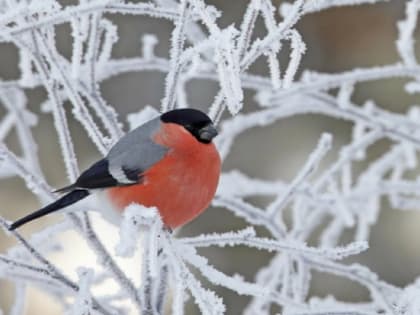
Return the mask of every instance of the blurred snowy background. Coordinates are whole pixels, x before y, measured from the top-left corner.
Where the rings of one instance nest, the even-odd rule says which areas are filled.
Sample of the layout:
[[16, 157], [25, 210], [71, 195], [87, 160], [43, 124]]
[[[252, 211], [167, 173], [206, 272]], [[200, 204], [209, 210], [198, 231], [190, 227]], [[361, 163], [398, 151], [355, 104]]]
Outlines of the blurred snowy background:
[[[395, 46], [398, 35], [397, 21], [405, 19], [405, 7], [409, 1], [394, 0], [375, 3], [332, 8], [307, 14], [295, 25], [306, 45], [306, 52], [303, 56], [296, 78], [305, 70], [329, 73], [344, 72], [352, 69], [394, 64], [402, 60]], [[283, 119], [267, 127], [250, 129], [239, 136], [223, 166], [224, 171], [238, 169], [252, 177], [291, 182], [315, 147], [322, 132], [329, 132], [334, 136], [332, 149], [321, 162], [320, 170], [324, 170], [338, 158], [340, 147], [351, 142], [353, 123], [317, 114], [305, 114]], [[380, 203], [381, 211], [377, 222], [370, 231], [369, 250], [345, 262], [358, 262], [375, 272], [382, 280], [399, 287], [405, 287], [420, 275], [420, 211], [420, 204], [407, 211], [398, 211], [390, 208], [388, 200], [381, 198]], [[164, 97], [166, 73], [154, 71], [124, 73], [100, 82], [100, 90], [103, 98], [116, 109], [126, 130], [128, 125], [124, 118], [128, 114], [138, 111], [148, 104], [160, 109], [160, 100]], [[155, 49], [156, 56], [169, 58], [170, 42], [173, 23], [168, 20], [142, 16], [106, 13], [105, 17], [118, 27], [118, 40], [112, 48], [112, 58], [138, 57], [141, 53], [141, 36], [154, 33], [159, 39]], [[48, 96], [43, 86], [25, 90], [29, 109], [39, 115], [39, 121], [32, 131], [38, 147], [41, 166], [51, 187], [59, 187], [68, 184], [53, 121], [50, 115], [42, 114], [40, 106]], [[373, 99], [383, 109], [397, 113], [406, 113], [409, 107], [420, 102], [419, 94], [409, 94], [403, 89], [409, 79], [388, 77], [383, 80], [376, 80], [355, 84], [351, 99], [357, 105]], [[215, 266], [229, 274], [238, 273], [253, 282], [256, 271], [273, 257], [272, 253], [254, 251], [246, 247], [234, 247], [226, 249], [213, 248], [200, 250]], [[18, 218], [39, 206], [38, 201], [20, 178], [12, 177], [0, 181], [1, 216], [9, 220]], [[332, 294], [338, 299], [349, 302], [369, 301], [369, 291], [356, 283], [332, 275], [314, 272], [309, 294], [323, 297]], [[181, 230], [180, 235], [187, 236], [240, 229], [246, 226], [245, 221], [224, 208], [214, 207]], [[70, 274], [75, 275], [73, 268], [81, 264], [95, 264], [95, 258], [75, 232], [68, 232], [62, 235], [63, 251], [53, 254], [51, 259]], [[100, 154], [68, 109], [69, 128], [72, 134], [81, 170], [97, 159]], [[185, 86], [190, 106], [207, 110], [219, 89], [217, 80], [193, 80]], [[221, 29], [233, 24], [239, 29], [249, 1], [209, 1], [205, 3], [213, 5], [223, 13], [217, 21]], [[2, 81], [19, 80], [19, 52], [14, 44], [0, 42], [0, 77]], [[58, 314], [61, 306], [53, 299], [34, 287], [28, 289], [28, 304], [25, 314]], [[353, 174], [358, 174], [387, 151], [393, 144], [388, 137], [372, 145], [366, 153], [366, 158], [353, 164]], [[248, 296], [240, 296], [225, 288], [213, 287], [223, 297], [228, 314], [237, 314], [251, 301]], [[70, 23], [56, 26], [57, 51], [71, 60], [72, 42]], [[14, 285], [6, 280], [0, 280], [0, 308], [7, 314], [11, 307], [15, 292]], [[22, 231], [26, 236], [61, 219], [59, 214], [27, 226]], [[252, 112], [258, 108], [253, 91], [244, 90], [244, 113]], [[251, 73], [269, 77], [266, 58], [259, 58], [250, 68]], [[12, 131], [5, 142], [13, 152], [20, 154], [18, 135]], [[16, 243], [13, 238], [0, 232], [0, 253]], [[265, 36], [266, 32], [262, 18], [257, 18], [253, 38]], [[346, 244], [353, 240], [354, 227], [347, 227], [338, 244]], [[279, 54], [280, 65], [287, 65], [290, 53], [288, 42]], [[263, 196], [246, 199], [251, 203], [263, 207], [267, 206], [269, 200]], [[309, 240], [309, 245], [316, 245], [325, 225], [321, 225]], [[417, 166], [405, 173], [407, 178], [416, 179], [418, 173]], [[190, 300], [185, 314], [195, 314], [199, 311]], [[107, 232], [107, 242], [116, 243], [118, 232], [115, 228], [115, 234]], [[278, 11], [281, 1], [274, 1], [276, 19], [280, 20]], [[7, 109], [0, 105], [0, 120], [6, 116]], [[75, 5], [78, 1], [61, 1], [66, 5]], [[416, 26], [413, 38], [419, 38], [419, 30]], [[136, 270], [136, 265], [126, 266], [126, 270]], [[269, 236], [264, 229], [257, 229], [260, 234]], [[338, 89], [331, 89], [331, 95], [337, 95]], [[417, 65], [414, 70], [420, 78], [420, 71]], [[230, 114], [225, 110], [223, 117], [228, 119]], [[291, 218], [286, 214], [285, 222], [290, 222]], [[420, 1], [410, 1], [418, 6]], [[164, 0], [155, 3], [164, 5]], [[1, 21], [8, 16], [0, 16]]]

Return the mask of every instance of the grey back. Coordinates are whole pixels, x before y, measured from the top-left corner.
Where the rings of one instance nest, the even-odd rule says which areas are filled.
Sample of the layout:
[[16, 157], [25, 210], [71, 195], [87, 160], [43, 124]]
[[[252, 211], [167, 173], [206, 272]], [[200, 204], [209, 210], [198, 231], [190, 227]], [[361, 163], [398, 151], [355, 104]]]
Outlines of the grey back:
[[148, 169], [157, 162], [162, 159], [168, 150], [169, 149], [152, 141], [155, 133], [159, 131], [162, 123], [159, 116], [147, 122], [123, 136], [112, 148], [108, 154], [107, 159], [109, 162], [109, 171], [118, 180], [132, 180], [128, 174], [138, 174]]

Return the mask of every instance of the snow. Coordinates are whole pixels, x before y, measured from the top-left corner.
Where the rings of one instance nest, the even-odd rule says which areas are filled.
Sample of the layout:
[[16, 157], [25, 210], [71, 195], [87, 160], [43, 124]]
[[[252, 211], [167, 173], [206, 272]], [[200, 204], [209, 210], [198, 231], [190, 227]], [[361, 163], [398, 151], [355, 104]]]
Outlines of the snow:
[[[420, 143], [419, 104], [410, 104], [405, 113], [394, 113], [372, 100], [357, 105], [353, 93], [356, 85], [395, 77], [407, 79], [406, 93], [418, 93], [420, 89], [420, 69], [415, 52], [415, 35], [420, 7], [419, 0], [405, 1], [405, 15], [396, 23], [398, 32], [395, 45], [400, 59], [394, 63], [354, 69], [333, 74], [316, 72], [304, 68], [302, 61], [310, 52], [295, 25], [309, 14], [339, 6], [369, 4], [374, 6], [383, 0], [348, 0], [284, 1], [276, 8], [272, 0], [252, 0], [244, 5], [242, 22], [221, 27], [220, 19], [225, 13], [201, 0], [157, 0], [152, 3], [136, 3], [125, 1], [81, 1], [77, 4], [62, 6], [56, 1], [29, 2], [9, 0], [0, 2], [0, 42], [14, 45], [19, 51], [19, 79], [0, 81], [0, 105], [4, 113], [0, 120], [0, 180], [16, 176], [24, 181], [28, 190], [44, 204], [57, 198], [42, 171], [34, 127], [47, 117], [53, 121], [68, 181], [73, 182], [79, 174], [79, 156], [67, 121], [72, 114], [99, 153], [104, 155], [123, 134], [123, 122], [127, 121], [130, 130], [170, 109], [190, 106], [186, 86], [190, 81], [204, 79], [219, 83], [213, 101], [205, 107], [210, 117], [219, 125], [220, 133], [215, 142], [223, 160], [227, 158], [238, 137], [254, 128], [264, 128], [292, 117], [314, 113], [327, 117], [346, 120], [352, 125], [348, 143], [336, 144], [331, 134], [318, 134], [319, 141], [291, 180], [253, 177], [236, 168], [223, 173], [212, 205], [223, 208], [244, 219], [245, 227], [239, 230], [197, 235], [183, 238], [163, 227], [157, 209], [133, 204], [126, 208], [120, 225], [117, 246], [109, 252], [94, 229], [94, 224], [86, 213], [65, 215], [64, 221], [25, 238], [18, 231], [8, 232], [8, 220], [0, 218], [1, 229], [18, 242], [0, 255], [0, 277], [13, 282], [16, 295], [10, 314], [22, 314], [25, 310], [27, 288], [31, 285], [53, 297], [73, 314], [111, 314], [129, 312], [115, 301], [131, 301], [138, 313], [161, 314], [167, 307], [174, 314], [185, 315], [187, 299], [191, 298], [203, 314], [230, 314], [229, 308], [207, 283], [225, 288], [250, 299], [242, 314], [268, 314], [271, 307], [280, 307], [286, 315], [372, 315], [376, 314], [415, 315], [419, 313], [419, 279], [404, 287], [397, 287], [382, 280], [366, 266], [344, 260], [368, 250], [370, 233], [382, 211], [381, 200], [385, 197], [395, 211], [417, 208], [420, 202], [420, 180], [405, 175], [418, 166]], [[108, 104], [102, 96], [98, 84], [125, 72], [158, 71], [166, 76], [163, 99], [151, 105], [139, 103], [140, 109], [124, 117], [117, 110], [119, 104]], [[170, 41], [169, 58], [156, 56], [155, 47], [160, 39], [155, 34], [144, 34], [137, 57], [113, 58], [112, 51], [121, 33], [108, 16], [124, 14], [171, 21], [173, 25]], [[244, 246], [256, 256], [260, 251], [273, 253], [268, 264], [259, 267], [251, 279], [219, 270], [215, 262], [201, 254], [200, 248], [228, 249]], [[48, 259], [50, 252], [65, 251], [68, 245], [60, 242], [59, 236], [73, 228], [84, 238], [97, 259], [101, 273], [81, 266], [76, 280]], [[370, 301], [350, 304], [335, 297], [317, 297], [310, 290], [313, 271], [335, 275], [347, 281], [355, 281], [370, 292]], [[67, 23], [72, 29], [72, 53], [68, 59], [59, 52], [54, 34], [57, 27]], [[357, 172], [354, 163], [366, 160], [366, 151], [383, 138], [392, 141], [392, 146]], [[135, 251], [141, 251], [141, 259], [138, 263], [140, 281], [134, 281], [118, 263], [118, 258], [135, 259]], [[28, 90], [42, 86], [48, 93], [40, 112], [28, 107]], [[255, 75], [248, 70], [258, 58], [263, 58], [270, 69], [265, 75]], [[114, 281], [118, 289], [110, 295], [94, 290], [98, 282]], [[256, 206], [248, 200], [255, 195], [273, 198], [267, 207]], [[257, 107], [248, 108], [244, 100], [244, 92], [254, 93]], [[262, 38], [255, 38], [256, 21], [261, 18], [266, 32]], [[333, 143], [340, 147], [336, 159], [326, 159]], [[284, 47], [290, 47], [289, 57], [281, 62], [278, 57]], [[15, 131], [17, 136], [17, 146], [10, 145], [6, 139]], [[354, 230], [345, 245], [341, 241], [344, 231]], [[309, 236], [320, 231], [316, 244], [309, 243]], [[291, 221], [286, 224], [283, 213], [287, 209], [291, 211]], [[259, 227], [263, 227], [266, 233], [262, 236]]]

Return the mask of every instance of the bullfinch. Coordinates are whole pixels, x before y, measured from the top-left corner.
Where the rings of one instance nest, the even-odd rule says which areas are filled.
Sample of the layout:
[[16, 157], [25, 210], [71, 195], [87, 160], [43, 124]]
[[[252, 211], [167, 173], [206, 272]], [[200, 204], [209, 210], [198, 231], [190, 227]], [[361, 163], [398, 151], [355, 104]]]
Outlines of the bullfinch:
[[217, 186], [221, 169], [221, 159], [212, 139], [217, 135], [217, 131], [209, 117], [201, 111], [194, 109], [176, 109], [167, 112], [145, 123], [122, 137], [110, 150], [106, 157], [98, 161], [82, 173], [74, 183], [55, 192], [65, 193], [61, 198], [11, 224], [10, 229], [15, 229], [28, 222], [71, 205], [91, 195], [97, 195], [102, 202], [100, 210], [121, 214], [129, 204], [136, 203], [149, 207], [156, 207], [164, 224], [171, 229], [178, 227], [192, 220], [206, 209], [214, 196]]

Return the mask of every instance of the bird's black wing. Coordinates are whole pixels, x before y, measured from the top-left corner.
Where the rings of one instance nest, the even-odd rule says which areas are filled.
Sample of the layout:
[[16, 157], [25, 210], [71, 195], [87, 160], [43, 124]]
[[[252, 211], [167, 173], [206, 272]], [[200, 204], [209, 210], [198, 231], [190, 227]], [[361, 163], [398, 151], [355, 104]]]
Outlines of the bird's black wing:
[[109, 163], [106, 157], [95, 163], [81, 174], [74, 184], [65, 187], [57, 190], [56, 192], [65, 192], [70, 191], [76, 189], [96, 189], [103, 188], [126, 185], [139, 183], [141, 179], [138, 174], [142, 172], [140, 169], [134, 169], [122, 168], [121, 170], [124, 176], [129, 180], [125, 182], [121, 182], [114, 177], [110, 172]]
[[138, 184], [142, 181], [141, 174], [163, 158], [169, 149], [153, 142], [153, 136], [159, 131], [161, 126], [160, 119], [154, 119], [141, 126], [123, 136], [110, 150], [107, 156], [94, 164], [80, 175], [74, 184], [63, 188], [57, 192], [66, 192], [75, 189], [95, 189], [126, 185]]
[[100, 160], [94, 164], [89, 168], [83, 172], [75, 182], [74, 186], [81, 188], [89, 189], [110, 187], [118, 185], [118, 181], [113, 177], [109, 171], [109, 165], [108, 160], [105, 158]]

